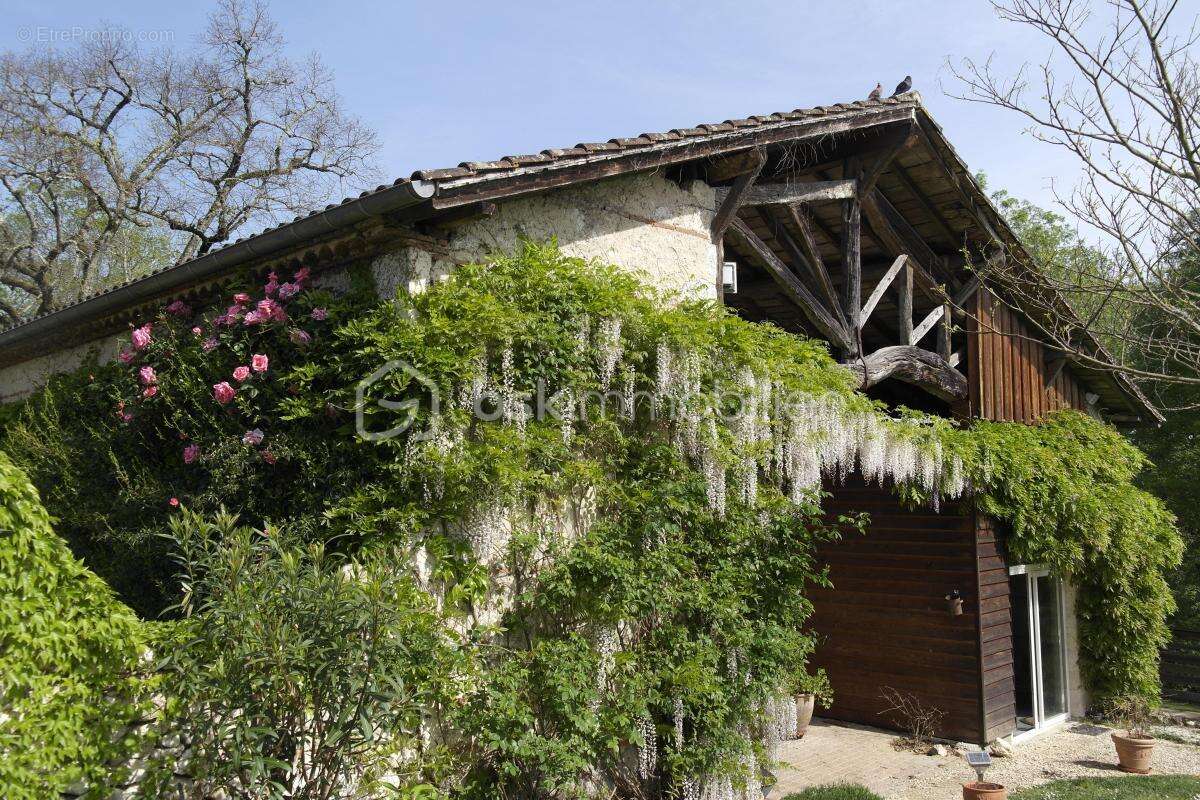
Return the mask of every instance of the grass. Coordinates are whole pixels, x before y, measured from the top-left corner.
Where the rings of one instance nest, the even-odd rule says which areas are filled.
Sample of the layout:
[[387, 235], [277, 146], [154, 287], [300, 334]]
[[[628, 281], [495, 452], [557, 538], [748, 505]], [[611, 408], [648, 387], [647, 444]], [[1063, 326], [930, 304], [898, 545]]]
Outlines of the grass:
[[787, 795], [781, 800], [883, 800], [878, 795], [859, 785], [843, 784], [832, 785], [809, 788], [801, 792]]
[[1200, 795], [1200, 778], [1181, 776], [1129, 776], [1123, 777], [1062, 780], [1020, 791], [1011, 795], [1011, 800], [1193, 800]]

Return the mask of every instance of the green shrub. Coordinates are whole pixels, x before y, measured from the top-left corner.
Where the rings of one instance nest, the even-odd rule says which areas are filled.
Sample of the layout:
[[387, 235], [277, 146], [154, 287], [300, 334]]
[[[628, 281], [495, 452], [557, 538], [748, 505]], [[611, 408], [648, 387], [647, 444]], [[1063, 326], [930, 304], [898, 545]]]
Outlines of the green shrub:
[[[445, 713], [451, 686], [464, 676], [461, 659], [428, 594], [396, 565], [400, 557], [352, 560], [328, 552], [320, 543], [303, 543], [285, 529], [254, 530], [223, 514], [210, 523], [186, 510], [171, 522], [171, 537], [181, 565], [183, 615], [161, 642], [159, 664], [168, 705], [160, 726], [189, 744], [188, 771], [200, 796], [221, 792], [232, 798], [278, 798], [380, 797], [382, 777], [391, 776], [413, 797], [434, 795], [431, 781], [438, 779], [439, 746], [423, 738], [421, 726]], [[173, 777], [174, 752], [143, 787], [148, 796], [156, 796]]]
[[798, 793], [789, 794], [782, 800], [883, 800], [879, 796], [861, 785], [841, 784], [830, 785], [810, 788]]
[[134, 743], [128, 728], [145, 710], [146, 688], [139, 674], [139, 661], [146, 646], [146, 634], [133, 612], [114, 598], [110, 589], [72, 555], [64, 542], [55, 535], [37, 493], [22, 471], [0, 452], [0, 794], [11, 800], [42, 800], [78, 782], [89, 784], [99, 796], [107, 782], [121, 777], [108, 771], [107, 763], [126, 754]]

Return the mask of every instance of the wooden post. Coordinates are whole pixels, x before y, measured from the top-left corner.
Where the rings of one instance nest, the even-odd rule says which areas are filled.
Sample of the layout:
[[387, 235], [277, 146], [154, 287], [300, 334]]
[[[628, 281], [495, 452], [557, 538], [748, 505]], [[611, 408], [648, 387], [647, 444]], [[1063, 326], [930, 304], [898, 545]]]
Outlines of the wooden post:
[[939, 329], [937, 349], [940, 356], [948, 362], [950, 360], [951, 352], [952, 314], [952, 305], [948, 302], [943, 305], [943, 311], [942, 318]]
[[899, 337], [902, 344], [911, 344], [913, 332], [913, 268], [910, 260], [906, 260], [898, 287], [898, 319]]
[[861, 291], [862, 280], [861, 269], [861, 206], [857, 197], [844, 201], [843, 216], [844, 231], [843, 256], [845, 271], [843, 306], [848, 326], [854, 338], [853, 347], [853, 355], [860, 355], [859, 337], [861, 306], [862, 302]]

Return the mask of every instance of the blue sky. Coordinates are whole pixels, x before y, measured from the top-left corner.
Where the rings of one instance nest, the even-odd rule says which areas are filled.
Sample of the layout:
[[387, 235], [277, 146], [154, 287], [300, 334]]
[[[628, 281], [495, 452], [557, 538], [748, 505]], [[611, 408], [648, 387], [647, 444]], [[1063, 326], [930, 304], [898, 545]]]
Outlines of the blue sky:
[[[951, 99], [942, 92], [954, 82], [944, 68], [945, 60], [995, 55], [998, 65], [1009, 68], [1044, 59], [1050, 43], [1023, 28], [999, 20], [984, 0], [866, 2], [649, 0], [576, 3], [568, 2], [285, 2], [275, 1], [271, 9], [296, 56], [316, 51], [333, 71], [348, 108], [376, 130], [381, 140], [380, 177], [389, 179], [418, 169], [609, 138], [864, 97], [878, 79], [888, 92], [908, 72], [925, 102], [971, 168], [987, 172], [990, 185], [1048, 206], [1051, 180], [1074, 183], [1072, 165], [1061, 154], [1023, 134], [1020, 120], [997, 110]], [[31, 31], [97, 27], [104, 22], [142, 31], [166, 31], [182, 46], [203, 28], [209, 5], [203, 2], [109, 0], [101, 6], [76, 0], [0, 1], [0, 48], [22, 48]]]

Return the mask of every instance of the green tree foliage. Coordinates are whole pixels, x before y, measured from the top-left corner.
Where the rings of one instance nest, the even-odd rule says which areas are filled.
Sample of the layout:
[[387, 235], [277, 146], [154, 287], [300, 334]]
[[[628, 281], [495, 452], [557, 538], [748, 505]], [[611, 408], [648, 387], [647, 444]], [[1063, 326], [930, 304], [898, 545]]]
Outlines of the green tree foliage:
[[[447, 704], [454, 677], [461, 678], [460, 658], [430, 597], [382, 551], [365, 560], [351, 560], [327, 551], [321, 543], [304, 543], [285, 529], [257, 530], [238, 525], [233, 515], [219, 514], [211, 523], [186, 510], [171, 520], [170, 529], [185, 587], [182, 620], [170, 626], [159, 645], [163, 692], [169, 699], [160, 727], [188, 744], [187, 771], [196, 797], [222, 793], [234, 798], [286, 797], [295, 800], [382, 796], [381, 779], [391, 775], [413, 798], [432, 790], [425, 773], [437, 764], [437, 748], [422, 738], [422, 722]], [[141, 787], [146, 797], [162, 796], [173, 781], [178, 752], [168, 751], [161, 770]]]
[[1159, 691], [1158, 652], [1170, 637], [1165, 621], [1176, 608], [1167, 576], [1181, 563], [1182, 543], [1171, 513], [1159, 499], [1133, 485], [1146, 463], [1145, 456], [1116, 431], [1079, 412], [1066, 410], [1035, 426], [979, 421], [967, 432], [965, 445], [976, 450], [970, 459], [982, 488], [978, 500], [981, 511], [1010, 524], [1009, 556], [1012, 563], [1044, 563], [1079, 587], [1080, 665], [1094, 703], [1100, 708], [1128, 694], [1157, 699]]
[[13, 800], [42, 800], [80, 781], [91, 785], [101, 796], [105, 784], [120, 777], [107, 768], [108, 761], [124, 756], [135, 743], [128, 727], [145, 713], [146, 687], [139, 666], [147, 641], [147, 633], [132, 611], [115, 599], [109, 587], [81, 564], [51, 528], [50, 519], [29, 479], [0, 452], [0, 794]]

